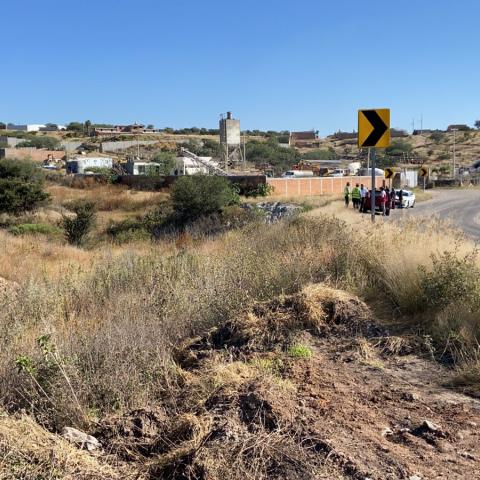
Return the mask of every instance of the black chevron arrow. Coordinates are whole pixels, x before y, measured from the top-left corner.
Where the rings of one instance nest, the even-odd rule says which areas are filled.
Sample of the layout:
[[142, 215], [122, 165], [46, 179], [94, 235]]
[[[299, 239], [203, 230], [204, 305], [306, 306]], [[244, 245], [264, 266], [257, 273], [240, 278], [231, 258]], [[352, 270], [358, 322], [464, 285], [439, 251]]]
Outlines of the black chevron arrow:
[[367, 119], [374, 128], [373, 130], [367, 138], [363, 143], [362, 147], [375, 147], [378, 142], [386, 131], [387, 131], [388, 127], [381, 118], [375, 110], [363, 110], [362, 112]]

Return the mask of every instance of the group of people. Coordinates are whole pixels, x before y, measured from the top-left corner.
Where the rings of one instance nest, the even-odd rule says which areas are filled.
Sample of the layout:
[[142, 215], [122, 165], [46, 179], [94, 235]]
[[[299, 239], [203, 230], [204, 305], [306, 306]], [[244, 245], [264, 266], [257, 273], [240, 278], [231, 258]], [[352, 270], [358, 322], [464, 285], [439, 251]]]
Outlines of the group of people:
[[[350, 198], [352, 199], [353, 208], [361, 212], [366, 212], [370, 206], [366, 204], [368, 194], [369, 190], [362, 184], [356, 184], [354, 188], [350, 188], [350, 182], [347, 183], [344, 189], [345, 206], [349, 208]], [[397, 193], [393, 187], [390, 189], [387, 187], [381, 187], [379, 194], [380, 201], [379, 201], [381, 209], [383, 215], [388, 215], [390, 209], [395, 209], [396, 205], [396, 199]], [[402, 189], [398, 193], [400, 204], [402, 204]]]

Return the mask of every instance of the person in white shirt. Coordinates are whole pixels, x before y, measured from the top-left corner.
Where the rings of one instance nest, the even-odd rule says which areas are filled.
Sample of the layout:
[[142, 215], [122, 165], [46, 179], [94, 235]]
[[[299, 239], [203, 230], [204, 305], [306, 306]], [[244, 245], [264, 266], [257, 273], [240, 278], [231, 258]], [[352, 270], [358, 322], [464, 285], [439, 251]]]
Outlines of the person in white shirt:
[[363, 184], [361, 184], [360, 189], [361, 199], [360, 208], [360, 212], [364, 212], [365, 208], [365, 203], [368, 190]]

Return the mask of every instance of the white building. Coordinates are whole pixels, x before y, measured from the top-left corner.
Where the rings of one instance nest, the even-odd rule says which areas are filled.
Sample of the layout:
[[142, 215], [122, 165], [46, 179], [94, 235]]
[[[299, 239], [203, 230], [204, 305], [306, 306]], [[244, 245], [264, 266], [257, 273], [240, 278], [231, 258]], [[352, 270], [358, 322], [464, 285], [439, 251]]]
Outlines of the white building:
[[[200, 164], [193, 159], [188, 157], [177, 157], [176, 159], [175, 166], [171, 173], [173, 175], [186, 175], [205, 174], [209, 173], [207, 166]], [[199, 157], [204, 163], [209, 164], [213, 166], [218, 167], [218, 162], [212, 160], [212, 157]]]
[[125, 165], [125, 170], [127, 174], [134, 175], [160, 175], [160, 164], [155, 162], [128, 161]]
[[7, 129], [10, 130], [22, 131], [31, 132], [38, 132], [42, 129], [47, 127], [43, 124], [32, 124], [18, 125], [9, 123], [7, 126]]
[[92, 168], [104, 168], [111, 169], [113, 165], [113, 160], [109, 157], [92, 157], [82, 156], [68, 161], [66, 167], [67, 173], [81, 174], [88, 173], [88, 170]]

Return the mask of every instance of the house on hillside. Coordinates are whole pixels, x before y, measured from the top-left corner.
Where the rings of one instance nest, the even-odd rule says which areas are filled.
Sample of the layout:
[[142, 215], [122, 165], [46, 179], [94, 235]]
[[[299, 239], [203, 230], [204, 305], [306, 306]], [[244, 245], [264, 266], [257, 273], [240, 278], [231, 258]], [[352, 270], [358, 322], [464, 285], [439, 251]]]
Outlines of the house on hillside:
[[290, 132], [289, 141], [289, 147], [306, 148], [318, 148], [321, 142], [318, 136], [318, 132], [313, 130], [309, 131]]
[[7, 125], [7, 129], [10, 130], [18, 131], [33, 132], [37, 132], [41, 131], [42, 128], [46, 128], [46, 125], [42, 124], [14, 124], [10, 123], [8, 124]]
[[137, 123], [129, 125], [118, 125], [110, 127], [95, 127], [93, 131], [95, 136], [102, 136], [125, 135], [141, 135], [149, 133], [156, 133], [160, 130], [152, 128], [147, 128], [142, 124], [135, 124]]
[[472, 129], [467, 125], [465, 124], [452, 124], [454, 125], [449, 125], [447, 128], [447, 132], [458, 131], [468, 131]]

